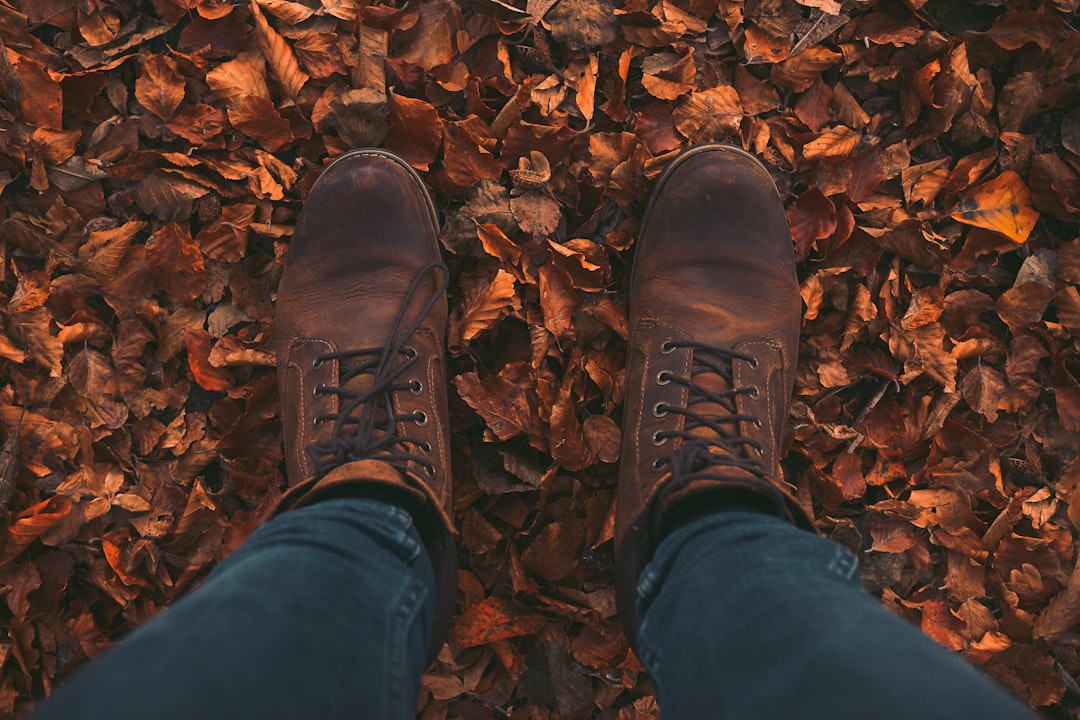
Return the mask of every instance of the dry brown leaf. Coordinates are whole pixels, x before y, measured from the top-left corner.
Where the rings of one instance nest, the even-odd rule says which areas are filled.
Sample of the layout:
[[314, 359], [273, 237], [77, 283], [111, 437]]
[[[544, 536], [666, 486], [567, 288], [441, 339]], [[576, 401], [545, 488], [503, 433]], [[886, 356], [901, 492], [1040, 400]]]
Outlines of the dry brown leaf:
[[284, 38], [272, 27], [263, 14], [256, 0], [251, 0], [250, 6], [255, 22], [260, 49], [270, 68], [281, 84], [290, 100], [296, 101], [302, 88], [310, 78], [299, 66], [292, 48]]
[[815, 188], [802, 193], [787, 210], [787, 217], [795, 244], [797, 258], [801, 260], [807, 257], [816, 241], [829, 237], [836, 230], [837, 224], [835, 206], [831, 200]]
[[618, 28], [618, 19], [615, 15], [613, 4], [608, 0], [560, 0], [546, 13], [545, 22], [550, 26], [552, 35], [556, 42], [564, 45], [570, 50], [576, 52], [605, 45], [616, 39]]
[[511, 198], [510, 207], [522, 231], [535, 237], [546, 237], [551, 235], [559, 226], [562, 214], [559, 204], [544, 193], [535, 191], [529, 191]]
[[460, 22], [460, 16], [456, 6], [445, 0], [426, 0], [419, 5], [419, 15], [415, 25], [408, 30], [399, 34], [396, 39], [400, 44], [400, 50], [395, 56], [430, 71], [451, 61], [456, 51], [455, 34]]
[[521, 308], [520, 299], [517, 294], [517, 286], [513, 275], [500, 268], [495, 276], [479, 295], [470, 302], [463, 312], [460, 322], [461, 339], [466, 342], [472, 340], [482, 333], [490, 329], [501, 319], [511, 312]]
[[733, 87], [723, 85], [705, 91], [693, 92], [677, 105], [672, 115], [675, 126], [681, 134], [693, 143], [698, 143], [725, 139], [737, 131], [743, 117], [743, 113], [738, 94]]
[[169, 122], [185, 97], [185, 83], [172, 59], [162, 55], [152, 55], [144, 61], [141, 73], [135, 84], [135, 96], [144, 107], [163, 121]]
[[568, 273], [555, 265], [545, 264], [539, 269], [539, 282], [540, 302], [543, 313], [544, 325], [555, 336], [560, 338], [573, 333], [573, 317], [578, 304], [577, 292]]
[[777, 63], [785, 60], [790, 56], [791, 41], [787, 36], [781, 37], [775, 36], [753, 24], [748, 24], [745, 31], [742, 50], [747, 64]]
[[420, 170], [427, 171], [431, 163], [436, 157], [442, 142], [443, 124], [435, 108], [422, 100], [401, 96], [391, 92], [387, 97], [389, 124], [388, 132], [385, 139], [385, 146], [401, 155], [412, 165]]
[[310, 18], [316, 11], [315, 9], [302, 4], [285, 0], [257, 0], [259, 6], [274, 16], [290, 25], [296, 25]]
[[467, 373], [453, 377], [453, 382], [459, 394], [484, 420], [486, 425], [499, 440], [507, 440], [528, 431], [532, 423], [530, 406], [524, 391], [519, 385], [499, 375], [491, 376], [481, 381], [475, 373]]
[[512, 603], [497, 597], [492, 596], [466, 608], [455, 620], [450, 636], [463, 647], [472, 647], [488, 644], [497, 640], [535, 634], [544, 624], [544, 618], [538, 614], [528, 612]]

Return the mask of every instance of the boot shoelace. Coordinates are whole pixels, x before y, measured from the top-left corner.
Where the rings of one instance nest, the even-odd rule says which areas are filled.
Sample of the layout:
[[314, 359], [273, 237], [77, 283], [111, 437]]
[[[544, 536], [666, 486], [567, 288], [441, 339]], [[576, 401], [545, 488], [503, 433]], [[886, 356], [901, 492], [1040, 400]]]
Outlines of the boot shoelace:
[[[407, 390], [419, 395], [424, 389], [420, 381], [401, 382], [398, 377], [418, 360], [418, 352], [406, 343], [448, 287], [449, 270], [441, 261], [424, 266], [412, 280], [383, 347], [337, 351], [320, 355], [313, 362], [314, 367], [333, 360], [339, 361], [339, 382], [338, 386], [318, 385], [314, 390], [314, 395], [336, 395], [339, 402], [338, 412], [318, 415], [313, 421], [316, 425], [333, 420], [334, 425], [329, 439], [309, 446], [307, 451], [315, 467], [316, 479], [347, 462], [375, 457], [393, 466], [404, 474], [411, 473], [410, 464], [419, 465], [430, 477], [436, 473], [435, 465], [424, 456], [432, 452], [432, 446], [423, 439], [397, 434], [397, 422], [411, 421], [422, 427], [430, 421], [423, 410], [396, 416], [392, 394]], [[432, 272], [440, 273], [441, 279], [434, 293], [425, 300], [418, 313], [406, 325], [406, 316], [425, 277]], [[362, 375], [371, 375], [370, 384], [366, 391], [348, 389], [349, 382]], [[420, 449], [421, 455], [410, 449]]]
[[[660, 446], [670, 438], [680, 437], [683, 442], [677, 450], [658, 459], [654, 465], [655, 469], [670, 468], [672, 477], [662, 490], [664, 496], [671, 494], [693, 480], [746, 480], [745, 473], [725, 474], [721, 468], [740, 470], [766, 482], [767, 471], [762, 462], [762, 447], [758, 442], [738, 434], [738, 423], [745, 421], [761, 427], [761, 421], [756, 415], [739, 413], [736, 407], [737, 395], [746, 395], [756, 398], [759, 391], [756, 386], [736, 387], [732, 366], [735, 359], [743, 360], [755, 368], [758, 362], [754, 357], [730, 350], [691, 341], [666, 341], [661, 347], [661, 353], [669, 353], [679, 348], [693, 349], [693, 364], [690, 379], [679, 377], [669, 371], [661, 371], [655, 379], [658, 384], [676, 383], [689, 389], [686, 407], [658, 403], [652, 411], [658, 417], [669, 413], [685, 416], [682, 430], [660, 430], [653, 435], [653, 442]], [[710, 390], [693, 379], [704, 373], [718, 374], [726, 383], [726, 389]], [[704, 403], [721, 407], [725, 413], [695, 411], [694, 406]], [[691, 432], [706, 427], [715, 436], [710, 438]], [[756, 457], [750, 457], [749, 449], [756, 451]]]

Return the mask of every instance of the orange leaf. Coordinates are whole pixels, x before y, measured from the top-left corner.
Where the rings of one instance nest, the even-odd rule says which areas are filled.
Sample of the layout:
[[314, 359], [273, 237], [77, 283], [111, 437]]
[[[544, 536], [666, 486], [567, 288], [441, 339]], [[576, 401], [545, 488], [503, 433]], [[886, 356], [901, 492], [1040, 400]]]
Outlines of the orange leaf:
[[258, 0], [259, 5], [275, 16], [293, 26], [308, 19], [317, 11], [300, 3], [290, 2], [283, 0]]
[[207, 332], [199, 328], [187, 328], [184, 332], [184, 342], [187, 350], [188, 364], [194, 378], [198, 385], [206, 390], [222, 392], [228, 389], [232, 384], [233, 380], [231, 374], [226, 371], [211, 365], [209, 361], [212, 339]]
[[534, 613], [523, 613], [513, 604], [500, 598], [492, 596], [468, 608], [457, 618], [451, 633], [455, 641], [463, 647], [473, 647], [488, 644], [498, 640], [534, 634], [544, 625], [545, 620], [541, 615]]
[[558, 396], [551, 408], [550, 419], [550, 445], [552, 457], [566, 469], [572, 472], [580, 471], [592, 461], [590, 450], [582, 425], [578, 419], [578, 408], [574, 398], [573, 377], [570, 373], [564, 377]]
[[1027, 240], [1039, 217], [1039, 213], [1031, 205], [1030, 192], [1016, 171], [1007, 170], [994, 179], [975, 188], [973, 192], [959, 202], [951, 218], [963, 223], [999, 232], [1014, 242], [1023, 243]]
[[785, 61], [789, 57], [791, 42], [786, 38], [778, 38], [758, 28], [752, 24], [748, 24], [745, 31], [743, 49], [747, 64], [774, 63]]
[[21, 512], [7, 529], [5, 546], [0, 561], [6, 563], [17, 555], [23, 549], [66, 517], [72, 509], [72, 500], [65, 495], [55, 495], [49, 499], [32, 506]]
[[493, 327], [497, 321], [513, 310], [520, 308], [520, 300], [517, 296], [515, 278], [508, 272], [500, 268], [495, 277], [480, 294], [469, 303], [461, 319], [461, 338], [465, 341], [471, 340], [481, 333]]
[[805, 91], [811, 87], [822, 72], [832, 67], [843, 59], [843, 55], [822, 46], [816, 46], [808, 49], [799, 54], [773, 66], [770, 76], [773, 82], [780, 87], [799, 92]]
[[803, 157], [807, 160], [848, 157], [858, 144], [861, 138], [861, 134], [845, 126], [841, 125], [821, 133], [817, 138], [807, 143], [803, 148]]
[[521, 248], [510, 240], [495, 223], [479, 223], [477, 227], [477, 234], [485, 251], [490, 255], [500, 260], [509, 266], [520, 267], [523, 262], [523, 252]]
[[173, 60], [163, 55], [152, 55], [143, 63], [143, 72], [136, 81], [135, 94], [137, 99], [145, 108], [163, 121], [170, 121], [185, 96], [185, 81], [179, 73]]
[[233, 126], [238, 130], [258, 141], [267, 150], [273, 153], [293, 140], [290, 123], [279, 113], [269, 98], [258, 96], [244, 96], [235, 105], [228, 108], [228, 117]]
[[696, 143], [723, 139], [733, 134], [738, 130], [743, 114], [737, 91], [732, 86], [719, 86], [709, 90], [692, 93], [680, 103], [673, 113], [674, 122], [679, 132], [690, 141]]
[[590, 56], [588, 66], [584, 68], [584, 73], [579, 82], [577, 90], [576, 103], [586, 121], [591, 121], [594, 111], [595, 92], [598, 69], [598, 59], [595, 54]]
[[819, 76], [809, 90], [803, 93], [795, 104], [794, 111], [796, 116], [809, 128], [816, 133], [830, 121], [832, 115], [831, 105], [833, 97], [833, 91]]
[[546, 264], [539, 269], [539, 279], [540, 301], [544, 317], [544, 324], [557, 338], [572, 332], [573, 327], [573, 315], [578, 303], [578, 298], [569, 274], [557, 266]]
[[562, 215], [560, 205], [548, 196], [540, 192], [530, 191], [514, 197], [510, 201], [510, 207], [521, 229], [525, 232], [535, 237], [543, 237], [550, 236], [558, 228]]
[[220, 109], [204, 104], [196, 104], [187, 106], [168, 123], [167, 127], [174, 133], [196, 146], [202, 146], [209, 140], [220, 134], [228, 125], [226, 114]]
[[269, 63], [272, 70], [286, 91], [290, 99], [295, 100], [309, 77], [299, 66], [292, 49], [282, 36], [277, 33], [265, 18], [256, 2], [252, 0], [251, 9], [256, 22], [257, 35], [262, 53]]
[[29, 125], [58, 131], [62, 129], [62, 91], [60, 83], [53, 79], [38, 62], [14, 52], [8, 47], [7, 56], [21, 89], [19, 95], [22, 120]]

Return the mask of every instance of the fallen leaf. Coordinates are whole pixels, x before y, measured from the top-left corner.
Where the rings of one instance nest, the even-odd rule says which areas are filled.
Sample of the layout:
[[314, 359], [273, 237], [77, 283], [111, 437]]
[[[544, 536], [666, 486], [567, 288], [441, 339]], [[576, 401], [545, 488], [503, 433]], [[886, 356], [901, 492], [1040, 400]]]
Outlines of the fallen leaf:
[[693, 92], [677, 105], [672, 114], [674, 123], [679, 132], [693, 143], [721, 140], [730, 136], [738, 130], [743, 114], [738, 95], [733, 87], [723, 85], [705, 91]]
[[256, 0], [251, 0], [250, 7], [255, 21], [256, 33], [261, 51], [272, 71], [282, 85], [290, 99], [295, 101], [304, 85], [310, 78], [299, 66], [292, 48], [284, 38], [272, 27], [263, 14]]
[[169, 122], [185, 97], [185, 82], [178, 72], [174, 61], [163, 55], [152, 55], [144, 61], [142, 71], [135, 84], [135, 94], [140, 104], [163, 121]]
[[178, 224], [172, 222], [153, 234], [147, 241], [146, 268], [152, 271], [157, 271], [164, 286], [175, 302], [180, 303], [189, 302], [199, 295], [205, 288], [208, 277], [207, 272], [199, 246]]
[[539, 614], [526, 611], [515, 604], [492, 595], [478, 603], [468, 607], [456, 617], [450, 635], [461, 647], [473, 647], [487, 644], [499, 640], [535, 634], [544, 624], [544, 618]]
[[234, 381], [232, 375], [227, 371], [215, 367], [209, 362], [212, 340], [208, 333], [198, 328], [187, 328], [184, 332], [183, 337], [187, 352], [188, 365], [196, 382], [205, 390], [221, 392], [227, 390]]
[[384, 145], [399, 154], [417, 169], [427, 171], [437, 155], [442, 142], [443, 132], [443, 124], [435, 108], [422, 100], [401, 96], [392, 92], [387, 95], [387, 106], [389, 121], [389, 126]]
[[476, 373], [467, 373], [453, 377], [453, 382], [459, 394], [484, 420], [487, 427], [501, 440], [507, 440], [526, 432], [531, 424], [531, 413], [525, 392], [516, 384], [498, 375], [487, 378], [482, 383]]
[[530, 191], [510, 198], [510, 206], [521, 230], [535, 237], [547, 237], [556, 231], [562, 218], [561, 208], [557, 202], [545, 194], [540, 192]]
[[1006, 170], [994, 179], [977, 187], [959, 202], [952, 214], [953, 219], [966, 224], [984, 228], [1003, 234], [1016, 243], [1025, 243], [1039, 218], [1039, 213], [1032, 207], [1029, 191], [1018, 174], [1011, 170]]
[[489, 330], [501, 319], [509, 313], [521, 307], [514, 275], [499, 268], [496, 275], [481, 293], [468, 304], [463, 313], [460, 323], [461, 340], [471, 341], [483, 332]]
[[562, 337], [573, 331], [572, 321], [578, 302], [577, 294], [572, 281], [568, 273], [554, 265], [546, 264], [539, 269], [539, 282], [540, 302], [543, 313], [544, 324], [551, 333], [557, 337]]
[[787, 218], [790, 225], [798, 259], [805, 259], [809, 254], [815, 242], [828, 237], [835, 231], [837, 224], [834, 203], [815, 188], [802, 193], [787, 210]]

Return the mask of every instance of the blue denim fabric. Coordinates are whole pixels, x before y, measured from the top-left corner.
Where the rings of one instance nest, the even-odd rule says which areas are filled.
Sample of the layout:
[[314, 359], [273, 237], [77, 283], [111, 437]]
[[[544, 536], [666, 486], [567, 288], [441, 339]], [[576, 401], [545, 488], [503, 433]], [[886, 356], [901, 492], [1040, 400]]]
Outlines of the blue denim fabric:
[[212, 573], [200, 589], [171, 606], [79, 672], [36, 712], [33, 720], [91, 718], [175, 719], [256, 718], [413, 718], [434, 616], [434, 576], [429, 559], [408, 513], [394, 505], [370, 499], [334, 499], [275, 516]]
[[856, 559], [847, 549], [763, 513], [729, 512], [703, 516], [666, 536], [638, 582], [639, 656], [652, 675], [663, 720], [715, 718], [734, 719], [895, 720], [1034, 718], [1031, 711], [965, 661], [927, 639], [915, 628], [887, 611], [859, 585]]
[[[199, 590], [179, 601], [74, 676], [35, 715], [33, 720], [89, 718], [260, 718], [412, 718], [434, 614], [434, 579], [430, 562], [408, 514], [396, 506], [369, 499], [338, 499], [287, 512], [271, 520], [213, 573]], [[667, 536], [639, 581], [639, 654], [653, 677], [664, 720], [715, 718], [799, 720], [979, 718], [1033, 718], [1026, 708], [970, 666], [889, 613], [859, 587], [855, 559], [846, 549], [763, 514], [731, 511], [699, 518]]]

